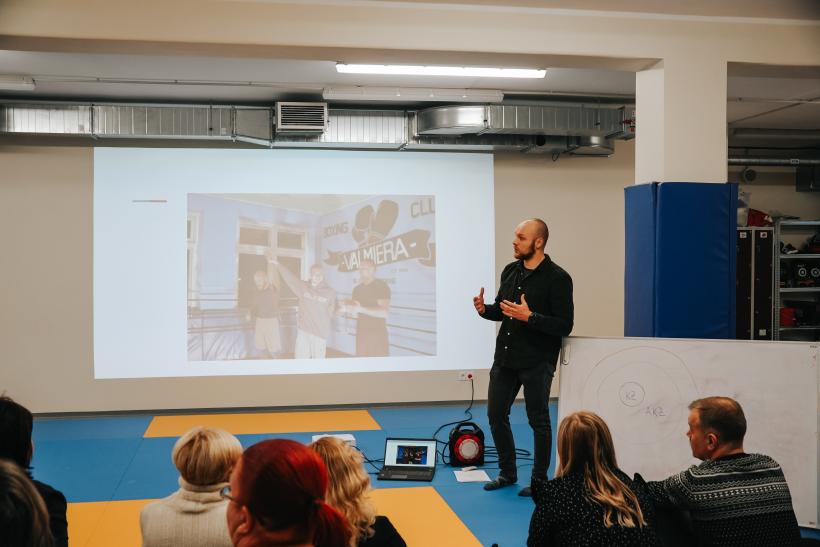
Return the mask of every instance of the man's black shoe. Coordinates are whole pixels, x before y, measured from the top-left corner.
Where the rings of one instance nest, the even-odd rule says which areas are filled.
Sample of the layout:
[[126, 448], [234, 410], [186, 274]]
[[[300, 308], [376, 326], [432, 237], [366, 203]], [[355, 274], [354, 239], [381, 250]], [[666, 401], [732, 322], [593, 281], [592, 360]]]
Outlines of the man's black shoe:
[[488, 491], [496, 490], [501, 488], [515, 484], [517, 481], [517, 479], [510, 479], [500, 474], [497, 478], [485, 484], [483, 488]]
[[527, 487], [523, 487], [518, 493], [518, 496], [525, 497], [532, 497], [532, 493], [531, 488], [530, 486], [525, 486]]

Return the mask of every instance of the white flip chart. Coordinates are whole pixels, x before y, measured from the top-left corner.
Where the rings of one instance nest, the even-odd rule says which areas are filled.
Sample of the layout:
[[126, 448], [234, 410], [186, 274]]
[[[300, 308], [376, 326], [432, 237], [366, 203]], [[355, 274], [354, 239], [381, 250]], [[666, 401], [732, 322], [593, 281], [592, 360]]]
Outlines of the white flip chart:
[[611, 429], [619, 465], [629, 476], [638, 471], [648, 480], [660, 480], [699, 462], [692, 457], [686, 434], [689, 403], [695, 399], [715, 395], [728, 396], [740, 401], [747, 419], [746, 452], [768, 454], [781, 464], [790, 488], [798, 521], [803, 526], [818, 527], [818, 458], [820, 410], [818, 404], [818, 343], [633, 338], [577, 338], [566, 339], [560, 375], [559, 420], [576, 410], [591, 410], [604, 418]]

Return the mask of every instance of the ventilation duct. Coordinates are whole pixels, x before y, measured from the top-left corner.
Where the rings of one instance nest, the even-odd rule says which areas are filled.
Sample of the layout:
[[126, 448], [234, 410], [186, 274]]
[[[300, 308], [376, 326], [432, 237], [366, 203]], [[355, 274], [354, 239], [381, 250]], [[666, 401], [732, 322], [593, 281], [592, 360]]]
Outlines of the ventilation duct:
[[589, 137], [575, 137], [568, 151], [571, 155], [582, 156], [608, 156], [614, 153], [614, 140], [595, 136]]
[[418, 112], [418, 135], [436, 135], [495, 134], [594, 137], [598, 138], [615, 137], [627, 139], [634, 137], [633, 121], [626, 118], [624, 108], [591, 107], [584, 105], [571, 106], [563, 105], [548, 106], [528, 105], [489, 105], [487, 106], [449, 106], [429, 108]]
[[285, 102], [276, 102], [276, 133], [323, 133], [327, 125], [328, 112], [327, 103]]
[[[283, 132], [281, 123], [274, 126], [274, 108], [232, 106], [117, 104], [60, 104], [10, 102], [0, 104], [0, 134], [59, 135], [144, 140], [167, 139], [187, 140], [238, 141], [271, 148], [308, 148], [394, 150], [468, 151], [476, 152], [519, 151], [536, 154], [608, 155], [613, 152], [613, 138], [632, 138], [629, 122], [620, 118], [623, 110], [582, 108], [585, 114], [574, 118], [562, 110], [576, 107], [549, 107], [554, 120], [564, 120], [568, 123], [546, 122], [546, 110], [539, 111], [535, 124], [535, 107], [516, 107], [503, 111], [487, 106], [456, 106], [428, 109], [418, 112], [400, 110], [328, 109], [326, 104], [316, 103], [308, 103], [314, 114], [305, 118], [281, 118], [286, 127], [324, 125], [324, 131], [295, 129]], [[572, 128], [568, 124], [572, 119], [585, 120], [585, 126]], [[609, 137], [578, 134], [585, 132], [611, 133]], [[275, 109], [285, 113], [291, 112], [285, 102]], [[557, 135], [541, 134], [549, 130], [563, 133]]]

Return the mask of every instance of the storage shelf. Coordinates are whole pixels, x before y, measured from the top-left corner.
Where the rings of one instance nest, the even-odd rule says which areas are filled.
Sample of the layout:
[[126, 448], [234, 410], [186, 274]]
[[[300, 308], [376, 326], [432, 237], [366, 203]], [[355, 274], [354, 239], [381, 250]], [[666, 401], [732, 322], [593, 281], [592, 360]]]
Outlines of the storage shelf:
[[781, 254], [779, 259], [820, 259], [820, 254], [807, 254]]
[[783, 306], [783, 300], [799, 300], [807, 302], [817, 302], [820, 295], [820, 287], [779, 287], [782, 270], [797, 263], [794, 261], [820, 259], [820, 254], [816, 253], [796, 254], [785, 254], [780, 252], [784, 234], [802, 234], [820, 231], [820, 219], [808, 220], [783, 220], [776, 221], [774, 229], [774, 247], [777, 258], [773, 262], [774, 275], [773, 308], [773, 340], [781, 340], [781, 332], [790, 338], [803, 336], [816, 337], [819, 330], [813, 326], [803, 327], [782, 327], [780, 323], [780, 316], [778, 312]]

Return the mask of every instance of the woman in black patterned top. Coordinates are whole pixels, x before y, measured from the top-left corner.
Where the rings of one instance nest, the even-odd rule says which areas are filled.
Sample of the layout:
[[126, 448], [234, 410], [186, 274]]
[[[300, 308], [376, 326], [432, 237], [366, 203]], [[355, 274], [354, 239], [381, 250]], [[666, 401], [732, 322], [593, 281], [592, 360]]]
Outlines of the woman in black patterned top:
[[592, 412], [577, 412], [565, 418], [560, 425], [557, 438], [557, 447], [560, 463], [554, 480], [533, 479], [533, 496], [536, 506], [530, 524], [528, 546], [601, 546], [614, 547], [623, 546], [638, 547], [659, 545], [654, 528], [654, 513], [642, 490], [636, 489], [630, 479], [618, 469], [610, 432], [604, 421]]

